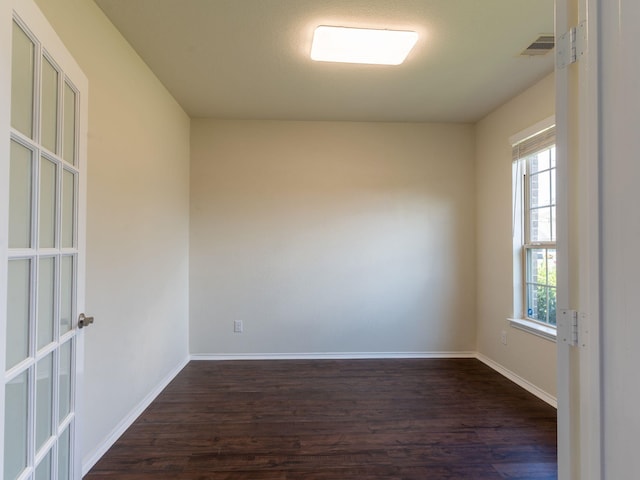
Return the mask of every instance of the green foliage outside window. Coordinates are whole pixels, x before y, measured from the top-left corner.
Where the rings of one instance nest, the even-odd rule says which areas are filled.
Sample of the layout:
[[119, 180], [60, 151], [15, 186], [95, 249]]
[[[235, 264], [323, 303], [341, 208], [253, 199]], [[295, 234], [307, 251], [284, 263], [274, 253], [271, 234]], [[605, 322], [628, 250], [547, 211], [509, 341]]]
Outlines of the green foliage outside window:
[[556, 311], [557, 307], [556, 290], [556, 268], [554, 254], [549, 253], [553, 250], [547, 250], [547, 256], [546, 261], [540, 262], [540, 266], [537, 269], [535, 283], [529, 284], [529, 294], [528, 316], [539, 321], [553, 325], [556, 325]]

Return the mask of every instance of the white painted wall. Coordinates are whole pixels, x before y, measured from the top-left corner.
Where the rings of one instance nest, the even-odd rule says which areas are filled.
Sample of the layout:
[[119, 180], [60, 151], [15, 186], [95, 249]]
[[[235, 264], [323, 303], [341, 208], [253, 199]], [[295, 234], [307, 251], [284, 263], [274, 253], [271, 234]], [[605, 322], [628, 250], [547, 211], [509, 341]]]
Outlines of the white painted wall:
[[[555, 397], [556, 393], [556, 343], [508, 326], [507, 318], [513, 316], [514, 308], [513, 304], [512, 211], [512, 152], [509, 137], [554, 114], [554, 78], [553, 73], [487, 116], [476, 125], [476, 183], [477, 199], [476, 203], [477, 281], [477, 344], [478, 352]], [[507, 331], [507, 346], [501, 343], [501, 331]]]
[[94, 451], [161, 380], [188, 356], [188, 274], [189, 118], [91, 0], [37, 0], [38, 4], [89, 79], [88, 206], [86, 307], [89, 314], [95, 315], [96, 323], [86, 331], [85, 410], [83, 437], [84, 455], [92, 455]]
[[602, 255], [602, 312], [603, 366], [604, 478], [608, 480], [637, 478], [640, 467], [638, 440], [640, 436], [640, 382], [637, 377], [640, 363], [640, 315], [638, 305], [640, 290], [640, 256], [637, 249], [640, 236], [640, 190], [637, 183], [640, 178], [640, 163], [638, 159], [640, 148], [640, 59], [637, 48], [640, 37], [640, 3], [635, 0], [620, 0], [616, 2], [602, 2], [600, 42], [601, 121]]
[[[349, 352], [458, 352], [475, 350], [475, 296], [474, 149], [473, 126], [467, 125], [193, 120], [191, 136], [191, 190], [190, 347], [193, 354], [261, 354]], [[233, 334], [232, 321], [243, 320], [245, 333]]]

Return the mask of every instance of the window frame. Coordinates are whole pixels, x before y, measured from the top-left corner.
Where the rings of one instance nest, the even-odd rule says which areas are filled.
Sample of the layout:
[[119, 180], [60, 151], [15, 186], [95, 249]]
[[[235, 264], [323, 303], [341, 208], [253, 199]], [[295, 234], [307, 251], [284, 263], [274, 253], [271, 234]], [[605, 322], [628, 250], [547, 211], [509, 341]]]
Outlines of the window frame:
[[[528, 281], [529, 277], [527, 257], [529, 251], [536, 249], [555, 250], [557, 257], [557, 240], [554, 229], [549, 241], [531, 241], [531, 211], [531, 190], [530, 160], [532, 156], [548, 149], [555, 147], [555, 118], [552, 116], [513, 136], [509, 140], [513, 150], [512, 163], [513, 225], [513, 283], [514, 289], [513, 318], [508, 319], [513, 327], [524, 330], [552, 341], [556, 341], [557, 329], [555, 324], [539, 320], [528, 315], [527, 306], [528, 285], [532, 283]], [[547, 206], [553, 213], [557, 200], [557, 193], [555, 199], [550, 198]], [[553, 165], [550, 161], [549, 167], [541, 172], [548, 171], [557, 172], [557, 160]], [[557, 299], [557, 286], [550, 286], [548, 282], [542, 286], [547, 289], [555, 287]], [[554, 221], [558, 218], [556, 214]]]

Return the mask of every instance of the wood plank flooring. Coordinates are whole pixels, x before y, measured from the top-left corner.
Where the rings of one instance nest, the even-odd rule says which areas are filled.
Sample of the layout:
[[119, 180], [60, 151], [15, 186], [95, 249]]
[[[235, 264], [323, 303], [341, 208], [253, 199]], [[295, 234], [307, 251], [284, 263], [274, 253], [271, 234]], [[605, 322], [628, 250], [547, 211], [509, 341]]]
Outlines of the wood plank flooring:
[[162, 479], [303, 480], [524, 479], [556, 479], [556, 410], [474, 359], [397, 359], [389, 360], [347, 360], [190, 362], [86, 476], [88, 480], [116, 479], [123, 480]]

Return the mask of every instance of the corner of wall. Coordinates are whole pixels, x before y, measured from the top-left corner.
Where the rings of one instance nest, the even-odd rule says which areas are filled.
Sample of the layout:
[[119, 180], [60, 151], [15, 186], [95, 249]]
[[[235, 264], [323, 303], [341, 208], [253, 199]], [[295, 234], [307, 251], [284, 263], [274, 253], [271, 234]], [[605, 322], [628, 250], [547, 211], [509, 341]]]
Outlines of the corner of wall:
[[512, 191], [511, 146], [508, 141], [511, 136], [554, 114], [555, 106], [554, 73], [552, 73], [503, 105], [478, 122], [475, 127], [476, 141], [476, 225], [477, 270], [476, 275], [477, 297], [476, 307], [478, 328], [477, 345], [479, 355], [523, 379], [553, 397], [556, 391], [556, 361], [555, 344], [526, 332], [512, 328], [507, 319], [513, 315], [513, 294]]

